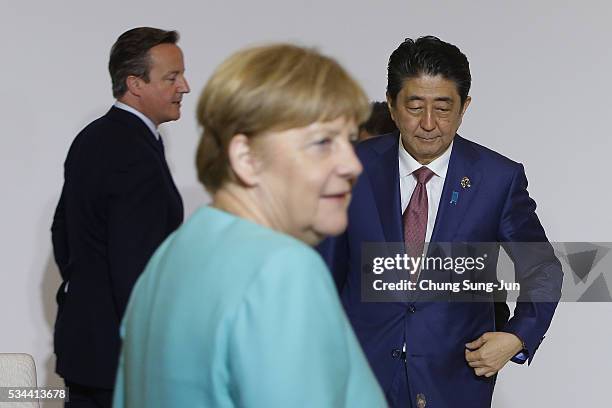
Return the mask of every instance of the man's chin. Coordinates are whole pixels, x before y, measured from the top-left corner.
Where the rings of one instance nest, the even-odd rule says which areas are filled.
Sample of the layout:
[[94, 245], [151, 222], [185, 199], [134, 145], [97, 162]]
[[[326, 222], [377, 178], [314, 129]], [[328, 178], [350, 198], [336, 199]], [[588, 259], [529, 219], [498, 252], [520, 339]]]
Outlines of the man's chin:
[[168, 117], [163, 121], [165, 122], [169, 122], [179, 120], [181, 116], [180, 112], [177, 114], [175, 114]]
[[416, 138], [417, 144], [420, 151], [424, 154], [430, 154], [435, 152], [441, 149], [443, 144], [441, 138], [426, 139]]
[[443, 154], [447, 149], [449, 145], [443, 145], [440, 140], [439, 142], [431, 143], [427, 142], [419, 144], [417, 151], [418, 156], [418, 160], [422, 159], [425, 160], [430, 161], [434, 160]]

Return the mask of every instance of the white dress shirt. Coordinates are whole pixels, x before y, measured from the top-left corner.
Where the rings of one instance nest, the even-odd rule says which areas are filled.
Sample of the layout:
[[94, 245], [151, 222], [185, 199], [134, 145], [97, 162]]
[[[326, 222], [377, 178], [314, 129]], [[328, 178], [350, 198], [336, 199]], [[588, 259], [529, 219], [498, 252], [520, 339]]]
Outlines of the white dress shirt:
[[159, 140], [160, 136], [156, 126], [154, 124], [149, 118], [139, 111], [132, 107], [128, 105], [118, 101], [113, 105], [118, 108], [129, 112], [135, 115], [141, 119], [147, 126], [153, 134], [156, 140]]
[[[430, 241], [435, 223], [439, 205], [449, 164], [453, 143], [452, 141], [446, 151], [440, 156], [424, 167], [428, 168], [435, 173], [426, 185], [428, 201], [428, 217], [425, 243]], [[400, 134], [399, 147], [399, 167], [400, 187], [402, 214], [408, 205], [413, 192], [417, 183], [416, 178], [411, 174], [416, 170], [423, 166], [405, 150]]]

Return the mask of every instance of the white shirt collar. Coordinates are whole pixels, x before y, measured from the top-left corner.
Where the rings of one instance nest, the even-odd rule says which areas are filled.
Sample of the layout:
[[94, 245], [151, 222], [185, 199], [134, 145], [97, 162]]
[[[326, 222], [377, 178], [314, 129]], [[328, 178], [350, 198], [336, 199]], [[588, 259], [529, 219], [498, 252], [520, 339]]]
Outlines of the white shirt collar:
[[[399, 174], [400, 178], [410, 175], [416, 170], [423, 166], [405, 150], [402, 142], [401, 133], [399, 139]], [[434, 172], [436, 176], [445, 179], [449, 163], [454, 141], [453, 140], [444, 153], [427, 165], [425, 166]]]
[[143, 121], [152, 132], [156, 139], [159, 139], [159, 134], [157, 128], [151, 120], [146, 116], [142, 113], [136, 109], [130, 106], [119, 101], [114, 102], [114, 106], [118, 108], [129, 112], [135, 115]]

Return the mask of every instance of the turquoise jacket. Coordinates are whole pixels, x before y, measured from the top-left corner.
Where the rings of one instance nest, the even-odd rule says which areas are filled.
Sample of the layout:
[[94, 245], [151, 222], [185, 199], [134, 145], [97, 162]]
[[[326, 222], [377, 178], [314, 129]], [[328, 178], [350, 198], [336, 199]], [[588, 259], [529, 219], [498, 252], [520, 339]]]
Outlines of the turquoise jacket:
[[194, 407], [368, 407], [385, 407], [386, 403], [341, 306], [330, 273], [315, 251], [296, 239], [211, 207], [203, 207], [159, 247], [134, 288], [121, 329], [123, 343], [114, 398], [114, 408]]

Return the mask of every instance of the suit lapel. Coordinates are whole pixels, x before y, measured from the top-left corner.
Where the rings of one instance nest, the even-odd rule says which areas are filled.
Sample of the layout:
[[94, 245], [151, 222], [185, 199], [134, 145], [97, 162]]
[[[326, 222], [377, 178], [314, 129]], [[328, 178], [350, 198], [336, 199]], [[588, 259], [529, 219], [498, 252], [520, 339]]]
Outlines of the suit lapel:
[[[367, 168], [365, 172], [370, 182], [371, 190], [378, 214], [378, 221], [375, 217], [370, 222], [363, 220], [359, 222], [367, 222], [371, 225], [379, 221], [384, 236], [385, 252], [376, 254], [379, 256], [393, 256], [397, 253], [394, 246], [387, 243], [403, 243], [403, 230], [401, 216], [401, 205], [399, 181], [399, 160], [398, 156], [399, 134], [396, 132], [391, 135], [380, 136], [376, 141], [372, 141], [372, 148], [377, 154], [373, 160], [364, 162]], [[400, 303], [407, 302], [407, 297], [401, 292], [392, 292], [393, 299]], [[390, 282], [399, 282], [405, 277], [394, 269]]]
[[160, 151], [160, 147], [148, 126], [138, 117], [130, 112], [124, 110], [113, 106], [106, 115], [113, 120], [118, 121], [132, 128], [137, 135], [152, 149], [155, 151], [155, 154], [158, 159], [175, 194], [182, 206], [182, 199], [169, 170], [166, 159]]
[[[478, 153], [470, 146], [466, 140], [457, 135], [454, 140], [448, 169], [440, 201], [435, 224], [431, 240], [433, 242], [452, 242], [459, 228], [461, 223], [470, 207], [470, 204], [478, 192], [482, 174], [475, 164], [479, 158]], [[462, 187], [461, 182], [465, 176], [469, 179], [470, 187]]]
[[386, 242], [403, 242], [401, 214], [401, 204], [399, 182], [399, 173], [398, 150], [399, 135], [395, 134], [395, 142], [375, 149], [379, 153], [378, 160], [372, 166], [371, 170], [367, 172], [370, 179], [373, 192]]

